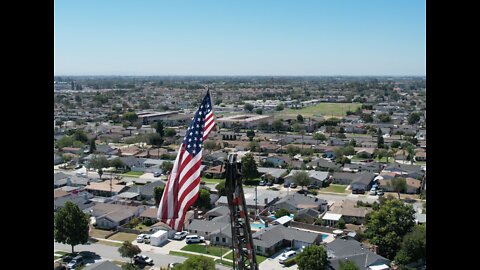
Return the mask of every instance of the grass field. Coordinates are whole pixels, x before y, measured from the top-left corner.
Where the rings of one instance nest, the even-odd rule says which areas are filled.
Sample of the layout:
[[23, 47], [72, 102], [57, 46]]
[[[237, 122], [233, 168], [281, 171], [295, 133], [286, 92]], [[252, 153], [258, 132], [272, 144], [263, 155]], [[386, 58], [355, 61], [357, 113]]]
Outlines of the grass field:
[[215, 246], [209, 246], [206, 248], [204, 244], [189, 244], [182, 248], [181, 250], [189, 251], [194, 252], [211, 255], [220, 257], [221, 256], [231, 250], [227, 248], [222, 248]]
[[321, 103], [316, 105], [310, 106], [300, 109], [286, 109], [275, 114], [275, 118], [280, 118], [283, 116], [295, 116], [300, 114], [304, 117], [320, 116], [329, 117], [341, 117], [346, 116], [346, 112], [350, 110], [350, 111], [354, 111], [363, 104], [359, 103]]
[[346, 192], [345, 188], [348, 186], [344, 185], [330, 184], [329, 186], [325, 188], [321, 188], [321, 191], [330, 192], [340, 193], [344, 193]]
[[128, 241], [130, 242], [136, 239], [138, 235], [130, 233], [118, 232], [110, 237], [109, 240], [124, 241]]
[[225, 181], [225, 179], [210, 179], [205, 177], [201, 177], [201, 181], [203, 181], [207, 183], [215, 184]]
[[198, 256], [200, 255], [196, 255], [188, 253], [175, 251], [170, 251], [169, 254], [172, 255], [185, 257], [189, 258], [194, 256]]

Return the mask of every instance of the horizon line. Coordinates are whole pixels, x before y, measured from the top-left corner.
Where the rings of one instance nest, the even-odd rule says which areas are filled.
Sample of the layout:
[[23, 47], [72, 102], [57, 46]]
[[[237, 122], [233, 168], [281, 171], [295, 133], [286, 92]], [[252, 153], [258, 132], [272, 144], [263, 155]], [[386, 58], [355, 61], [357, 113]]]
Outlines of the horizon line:
[[95, 77], [426, 77], [426, 75], [340, 75], [342, 74], [334, 75], [193, 75], [162, 75], [117, 75], [113, 74], [105, 75], [93, 75], [89, 74], [83, 75], [78, 75], [60, 74], [58, 75], [54, 74], [54, 76], [64, 76], [77, 77], [81, 76], [86, 77], [86, 76]]

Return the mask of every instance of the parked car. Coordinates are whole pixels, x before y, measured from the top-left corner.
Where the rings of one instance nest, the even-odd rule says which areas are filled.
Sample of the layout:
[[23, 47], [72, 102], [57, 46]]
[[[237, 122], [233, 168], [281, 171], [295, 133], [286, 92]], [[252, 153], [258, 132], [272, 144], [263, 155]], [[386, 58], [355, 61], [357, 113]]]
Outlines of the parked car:
[[260, 186], [265, 186], [266, 185], [266, 181], [265, 180], [261, 180], [259, 183]]
[[294, 257], [297, 255], [296, 251], [290, 250], [292, 251], [289, 251], [281, 255], [279, 259], [279, 263], [284, 264], [285, 261]]
[[383, 190], [379, 189], [378, 191], [377, 189], [377, 195], [379, 196], [383, 196], [384, 194]]
[[205, 241], [204, 237], [196, 235], [190, 235], [186, 236], [186, 240], [185, 238], [187, 244], [192, 243], [203, 243]]
[[142, 264], [153, 265], [153, 259], [152, 259], [145, 255], [135, 255], [133, 258], [135, 264]]
[[284, 183], [283, 187], [284, 185], [284, 188], [287, 188], [291, 185], [288, 183]]
[[153, 174], [154, 177], [160, 177], [161, 175], [161, 173], [157, 171], [156, 170]]
[[147, 234], [145, 234], [144, 237], [144, 243], [149, 244], [150, 243], [150, 239], [151, 235]]
[[83, 257], [80, 255], [79, 255], [75, 257], [66, 265], [67, 269], [74, 269], [82, 265], [83, 263]]
[[369, 195], [376, 195], [376, 189], [374, 188], [372, 188], [369, 193]]
[[137, 243], [143, 243], [145, 239], [146, 234], [140, 234], [136, 239]]
[[297, 184], [295, 183], [290, 183], [290, 188], [296, 188], [297, 186]]
[[309, 184], [307, 187], [307, 189], [318, 189], [319, 187], [315, 184]]
[[173, 237], [173, 239], [180, 240], [184, 239], [188, 234], [188, 232], [187, 231], [183, 231], [181, 232], [176, 232]]

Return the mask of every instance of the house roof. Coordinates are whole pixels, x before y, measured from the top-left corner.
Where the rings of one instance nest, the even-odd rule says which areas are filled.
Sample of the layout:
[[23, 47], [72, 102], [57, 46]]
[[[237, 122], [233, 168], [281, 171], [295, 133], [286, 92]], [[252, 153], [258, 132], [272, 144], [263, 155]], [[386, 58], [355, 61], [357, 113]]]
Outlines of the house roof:
[[299, 194], [291, 194], [284, 197], [275, 203], [275, 205], [277, 205], [283, 203], [287, 203], [297, 208], [317, 208], [321, 205], [327, 203], [327, 201], [325, 200]]
[[92, 264], [82, 269], [86, 270], [119, 270], [123, 269], [112, 262], [107, 260], [105, 261], [103, 261]]
[[269, 247], [274, 245], [280, 241], [285, 239], [290, 241], [295, 240], [312, 244], [316, 241], [320, 234], [308, 231], [305, 231], [293, 228], [287, 227], [282, 226], [284, 225], [273, 225], [262, 229], [254, 233], [253, 236], [254, 244]]
[[329, 212], [327, 212], [322, 218], [322, 219], [327, 220], [331, 220], [338, 221], [342, 216], [342, 214], [335, 213]]
[[302, 209], [297, 212], [297, 215], [301, 217], [301, 216], [305, 216], [305, 215], [310, 217], [317, 218], [319, 216], [320, 212], [314, 209], [308, 208], [304, 209]]
[[117, 197], [127, 199], [132, 199], [140, 195], [139, 193], [133, 192], [123, 192], [119, 194], [118, 193]]
[[[306, 173], [307, 171], [309, 177], [315, 180], [323, 181], [324, 180], [328, 178], [328, 172], [312, 170], [306, 170]], [[291, 170], [290, 172], [285, 178], [293, 177], [295, 174], [296, 173], [302, 171], [300, 170]]]
[[375, 176], [373, 173], [365, 171], [361, 171], [363, 172], [355, 173], [355, 177], [352, 182], [352, 184], [357, 183], [359, 183], [367, 185], [373, 180]]
[[107, 181], [99, 182], [92, 182], [88, 184], [85, 188], [87, 190], [93, 190], [110, 192], [111, 191], [117, 193], [118, 193], [127, 188], [125, 185], [121, 185], [115, 184], [110, 185], [110, 181], [108, 179]]
[[[391, 261], [371, 251], [365, 246], [361, 243], [355, 240], [351, 239], [340, 239], [338, 238], [333, 241], [326, 244], [327, 254], [331, 259], [329, 259], [331, 266], [339, 265], [339, 260], [347, 259], [353, 261], [361, 269], [367, 270], [367, 267], [372, 265], [389, 264]], [[334, 269], [338, 269], [338, 267], [334, 267]]]
[[218, 206], [208, 211], [206, 214], [210, 215], [221, 216], [228, 214], [229, 214], [230, 211], [228, 207], [226, 206]]
[[126, 191], [132, 192], [136, 192], [143, 196], [153, 196], [154, 194], [154, 188], [158, 186], [165, 186], [165, 184], [161, 181], [155, 181], [142, 185], [133, 185]]
[[219, 166], [215, 166], [211, 167], [204, 172], [207, 173], [212, 173], [216, 174], [219, 173], [224, 173], [225, 171], [225, 167], [222, 165], [217, 165]]
[[274, 168], [262, 167], [258, 167], [257, 169], [259, 173], [264, 174], [268, 174], [276, 178], [278, 178], [282, 176], [283, 174], [287, 172], [287, 169]]
[[156, 219], [157, 217], [158, 208], [149, 208], [147, 209], [139, 215], [141, 216], [139, 217], [143, 217]]
[[331, 212], [332, 213], [343, 214], [341, 215], [347, 216], [358, 217], [363, 218], [369, 213], [373, 211], [373, 209], [368, 207], [356, 207], [356, 202], [348, 199], [343, 201], [341, 205], [336, 207], [332, 207]]
[[121, 221], [135, 214], [142, 207], [135, 207], [126, 205], [116, 204], [100, 203], [96, 203], [92, 208], [92, 215], [98, 219], [104, 217], [109, 219], [113, 221]]
[[54, 192], [54, 199], [67, 196], [69, 195], [69, 193], [59, 188], [60, 189], [55, 189]]

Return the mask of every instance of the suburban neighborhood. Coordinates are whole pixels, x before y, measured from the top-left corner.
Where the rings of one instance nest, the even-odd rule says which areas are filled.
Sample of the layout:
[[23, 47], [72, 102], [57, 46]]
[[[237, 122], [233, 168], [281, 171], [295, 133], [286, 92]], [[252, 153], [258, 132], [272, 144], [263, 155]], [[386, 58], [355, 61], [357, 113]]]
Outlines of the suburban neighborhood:
[[[57, 220], [68, 209], [76, 209], [88, 222], [88, 236], [72, 243], [59, 236], [54, 239], [54, 265], [60, 269], [124, 269], [130, 263], [140, 269], [172, 269], [194, 255], [200, 255], [212, 259], [217, 269], [232, 269], [234, 255], [232, 251], [232, 229], [225, 187], [226, 172], [225, 163], [229, 154], [236, 154], [241, 162], [243, 187], [256, 258], [260, 270], [281, 269], [299, 269], [301, 258], [315, 247], [321, 247], [325, 255], [325, 269], [343, 269], [348, 262], [363, 270], [408, 269], [426, 269], [425, 246], [414, 251], [408, 249], [410, 239], [420, 236], [425, 244], [426, 210], [426, 81], [424, 77], [332, 77], [294, 78], [244, 77], [240, 78], [166, 77], [63, 77], [54, 78], [54, 212]], [[183, 223], [184, 232], [178, 232], [157, 218], [158, 206], [179, 149], [199, 102], [208, 88], [211, 93], [216, 127], [203, 143], [199, 197], [189, 210]], [[394, 212], [402, 223], [384, 213]], [[137, 249], [136, 255], [127, 251]], [[393, 235], [384, 231], [388, 227]]]

